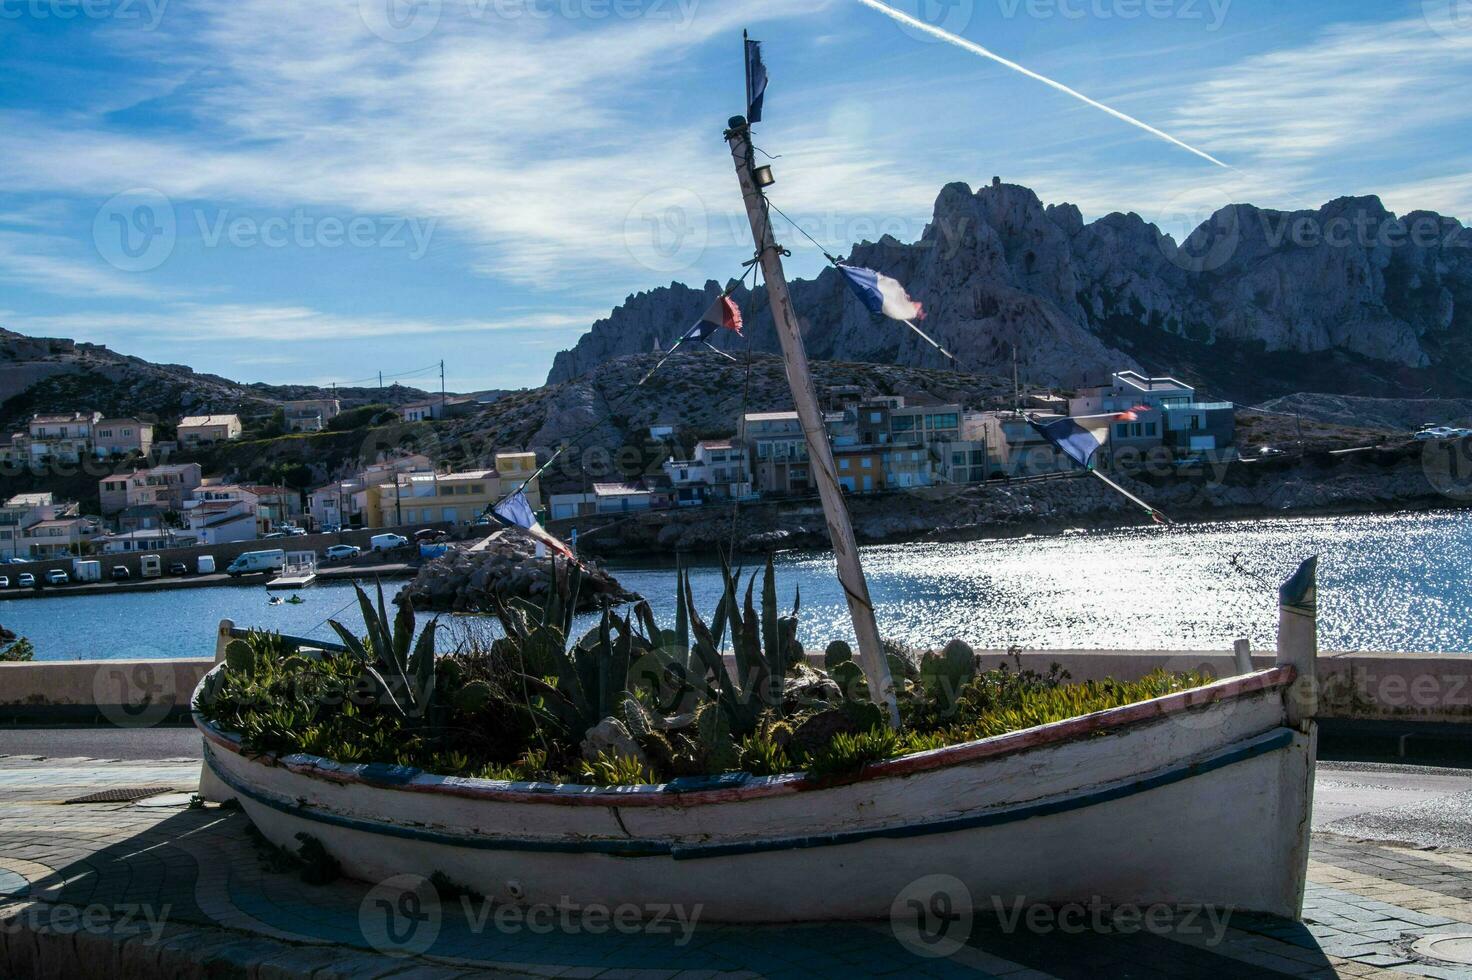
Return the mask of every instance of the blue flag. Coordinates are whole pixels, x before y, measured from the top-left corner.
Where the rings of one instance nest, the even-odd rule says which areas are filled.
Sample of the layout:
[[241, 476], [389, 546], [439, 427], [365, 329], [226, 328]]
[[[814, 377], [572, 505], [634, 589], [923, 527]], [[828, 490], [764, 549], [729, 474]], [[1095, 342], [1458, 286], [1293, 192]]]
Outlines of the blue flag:
[[567, 545], [544, 530], [537, 519], [524, 491], [519, 490], [497, 503], [492, 509], [492, 514], [504, 524], [521, 528], [527, 531], [535, 538], [554, 550], [568, 558], [573, 558], [573, 553]]
[[524, 491], [519, 490], [498, 503], [493, 507], [493, 514], [507, 524], [528, 530], [541, 529]]
[[1060, 452], [1087, 469], [1093, 469], [1094, 459], [1108, 433], [1108, 422], [1085, 426], [1075, 419], [1066, 417], [1042, 423], [1029, 419], [1030, 425]]
[[749, 123], [761, 122], [764, 96], [768, 80], [767, 73], [762, 58], [759, 41], [747, 39], [745, 43], [748, 112], [747, 119]]

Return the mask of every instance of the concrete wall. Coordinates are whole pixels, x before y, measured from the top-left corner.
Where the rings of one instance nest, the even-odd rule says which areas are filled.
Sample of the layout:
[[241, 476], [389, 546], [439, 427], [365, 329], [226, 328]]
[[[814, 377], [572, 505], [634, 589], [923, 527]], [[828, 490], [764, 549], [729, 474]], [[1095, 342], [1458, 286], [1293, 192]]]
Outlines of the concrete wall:
[[[0, 664], [0, 717], [96, 717], [116, 723], [156, 723], [174, 708], [186, 706], [190, 692], [213, 663], [213, 650], [201, 650], [199, 659], [180, 660], [39, 662], [28, 664]], [[1319, 717], [1346, 720], [1472, 723], [1472, 654], [1343, 652], [1321, 654], [1318, 661], [1321, 688]], [[1070, 673], [1072, 680], [1133, 679], [1160, 667], [1171, 672], [1206, 670], [1222, 678], [1236, 673], [1232, 653], [1200, 651], [1071, 651], [1024, 652], [1021, 665], [1044, 674], [1055, 661]], [[981, 663], [986, 669], [1011, 659], [1004, 650], [981, 651]], [[1272, 654], [1254, 655], [1255, 668], [1272, 666]]]

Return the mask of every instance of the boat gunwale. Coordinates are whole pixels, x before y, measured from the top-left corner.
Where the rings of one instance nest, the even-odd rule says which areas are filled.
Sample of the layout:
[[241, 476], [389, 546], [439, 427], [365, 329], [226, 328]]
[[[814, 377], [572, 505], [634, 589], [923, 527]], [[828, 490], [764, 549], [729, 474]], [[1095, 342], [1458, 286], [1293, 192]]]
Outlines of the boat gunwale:
[[1112, 729], [1142, 725], [1173, 715], [1263, 691], [1285, 688], [1293, 683], [1297, 673], [1291, 665], [1281, 665], [1158, 697], [1009, 733], [871, 763], [852, 776], [836, 779], [813, 779], [803, 772], [761, 777], [737, 774], [622, 787], [540, 782], [519, 782], [439, 775], [412, 768], [371, 763], [344, 764], [306, 753], [250, 755], [242, 746], [240, 736], [220, 730], [199, 713], [198, 700], [208, 677], [224, 667], [223, 662], [203, 677], [191, 700], [193, 722], [210, 744], [251, 761], [334, 784], [499, 802], [591, 806], [688, 806], [735, 802], [821, 790], [878, 779], [904, 777], [1076, 740]]

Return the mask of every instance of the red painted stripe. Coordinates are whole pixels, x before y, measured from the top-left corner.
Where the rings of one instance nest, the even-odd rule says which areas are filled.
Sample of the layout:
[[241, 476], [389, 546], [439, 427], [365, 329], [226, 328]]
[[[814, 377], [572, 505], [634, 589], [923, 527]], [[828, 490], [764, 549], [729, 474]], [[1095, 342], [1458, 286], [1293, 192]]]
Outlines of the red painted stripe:
[[[759, 799], [884, 778], [902, 777], [1063, 743], [1109, 730], [1146, 724], [1160, 718], [1262, 691], [1287, 687], [1295, 680], [1295, 668], [1284, 665], [1158, 698], [998, 736], [870, 764], [853, 777], [839, 781], [815, 782], [800, 774], [753, 778], [740, 786], [678, 793], [661, 785], [633, 787], [602, 787], [547, 783], [542, 791], [524, 789], [528, 784], [498, 784], [490, 781], [423, 774], [405, 784], [388, 786], [363, 778], [363, 765], [342, 765], [312, 756], [259, 757], [257, 761], [338, 785], [365, 784], [378, 788], [500, 802], [600, 806], [691, 806]], [[239, 744], [196, 715], [195, 722], [206, 739], [228, 752], [242, 754]]]

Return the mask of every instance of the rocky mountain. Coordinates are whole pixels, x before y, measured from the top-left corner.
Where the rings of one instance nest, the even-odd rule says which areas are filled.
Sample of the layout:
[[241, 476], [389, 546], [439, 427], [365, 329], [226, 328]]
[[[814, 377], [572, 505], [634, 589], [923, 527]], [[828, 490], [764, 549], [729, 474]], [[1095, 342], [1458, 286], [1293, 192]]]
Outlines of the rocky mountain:
[[[942, 188], [931, 221], [918, 241], [907, 244], [889, 237], [856, 245], [846, 260], [894, 275], [928, 310], [924, 328], [956, 354], [964, 371], [1010, 375], [1013, 344], [1026, 381], [1067, 386], [1103, 378], [1125, 366], [1185, 376], [1224, 396], [1251, 402], [1305, 389], [1374, 396], [1464, 393], [1472, 380], [1472, 236], [1456, 219], [1422, 211], [1396, 217], [1375, 197], [1341, 198], [1314, 210], [1285, 212], [1238, 204], [1220, 210], [1180, 244], [1138, 215], [1114, 213], [1087, 224], [1073, 204], [1045, 206], [1029, 188], [996, 181], [975, 191], [960, 182]], [[948, 362], [900, 325], [869, 315], [831, 268], [815, 278], [791, 283], [810, 357], [936, 367]], [[657, 341], [667, 345], [694, 321], [721, 287], [710, 281], [700, 290], [677, 283], [632, 296], [555, 360], [548, 382], [569, 381], [612, 357], [650, 350]], [[744, 289], [736, 295], [747, 315], [754, 350], [778, 350], [763, 290], [749, 296]], [[723, 335], [720, 345], [738, 349], [747, 342]]]
[[108, 415], [137, 415], [171, 422], [184, 415], [234, 411], [245, 416], [267, 415], [284, 400], [337, 397], [345, 408], [374, 401], [398, 404], [428, 397], [422, 390], [395, 385], [388, 388], [326, 389], [310, 386], [246, 385], [177, 364], [159, 364], [116, 352], [104, 346], [59, 338], [34, 338], [0, 328], [0, 425], [12, 427], [39, 412], [63, 412], [93, 409]]

